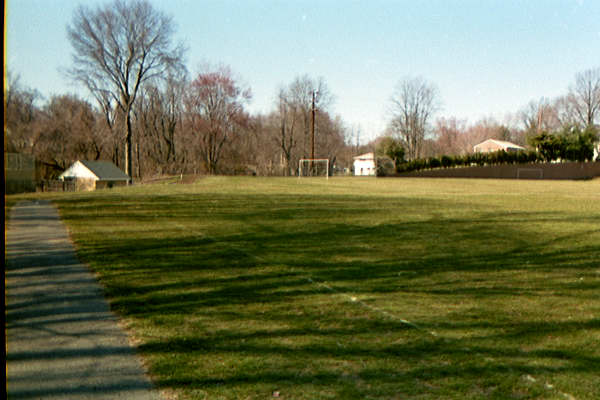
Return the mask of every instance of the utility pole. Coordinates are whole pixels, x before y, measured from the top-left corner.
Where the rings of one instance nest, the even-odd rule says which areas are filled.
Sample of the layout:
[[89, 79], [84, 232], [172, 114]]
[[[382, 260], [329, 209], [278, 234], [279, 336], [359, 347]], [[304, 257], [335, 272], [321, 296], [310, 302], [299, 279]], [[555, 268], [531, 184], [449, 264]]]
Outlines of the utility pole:
[[315, 106], [315, 90], [313, 90], [312, 93], [312, 97], [311, 118], [311, 159], [314, 160], [315, 158], [315, 115], [316, 111]]
[[315, 156], [315, 117], [316, 111], [315, 102], [316, 92], [313, 88], [312, 93], [311, 118], [311, 153], [310, 170], [311, 176], [315, 174], [314, 162]]

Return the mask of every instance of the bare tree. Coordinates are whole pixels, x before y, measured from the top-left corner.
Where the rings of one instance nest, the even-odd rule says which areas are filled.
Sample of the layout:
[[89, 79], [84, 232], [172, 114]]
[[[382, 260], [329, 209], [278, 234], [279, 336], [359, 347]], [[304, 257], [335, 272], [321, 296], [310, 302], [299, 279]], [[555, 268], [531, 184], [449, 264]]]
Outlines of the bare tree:
[[439, 118], [436, 122], [435, 131], [437, 138], [435, 145], [435, 156], [448, 155], [456, 155], [463, 154], [469, 151], [469, 148], [465, 149], [464, 142], [464, 136], [466, 129], [466, 121], [453, 117], [449, 118]]
[[10, 71], [6, 71], [6, 80], [4, 90], [4, 119], [7, 144], [11, 151], [22, 152], [31, 154], [35, 141], [35, 125], [41, 114], [37, 104], [41, 97], [40, 93], [36, 91], [22, 86], [18, 75], [14, 75]]
[[560, 128], [560, 122], [557, 113], [557, 109], [555, 105], [546, 98], [542, 98], [538, 101], [530, 101], [525, 108], [520, 111], [519, 115], [526, 132], [529, 134], [538, 134], [543, 131], [548, 132]]
[[568, 94], [567, 95], [561, 96], [555, 99], [552, 104], [555, 112], [555, 116], [557, 120], [558, 128], [569, 126], [574, 126], [580, 123], [575, 110], [574, 103]]
[[301, 131], [301, 120], [304, 116], [301, 106], [291, 97], [287, 90], [282, 88], [278, 94], [278, 112], [277, 117], [279, 121], [279, 125], [275, 130], [275, 140], [281, 152], [282, 156], [284, 175], [289, 175], [292, 162], [292, 156], [298, 142], [299, 131]]
[[99, 116], [89, 103], [73, 95], [61, 95], [52, 97], [44, 107], [40, 123], [37, 126], [37, 133], [34, 145], [34, 154], [38, 160], [45, 164], [47, 170], [52, 170], [57, 173], [67, 168], [69, 164], [78, 159], [98, 159], [102, 153], [103, 146], [102, 139], [96, 135], [96, 122]]
[[171, 18], [156, 10], [146, 0], [114, 1], [96, 9], [80, 6], [75, 13], [72, 24], [67, 27], [68, 37], [74, 49], [73, 60], [73, 68], [68, 72], [72, 79], [85, 85], [89, 91], [98, 98], [111, 99], [124, 115], [125, 168], [127, 174], [132, 175], [132, 110], [141, 85], [148, 80], [161, 77], [169, 66], [180, 61], [184, 50], [182, 46], [173, 46], [171, 42], [174, 29], [174, 25]]
[[338, 160], [338, 155], [341, 158], [345, 145], [345, 140], [346, 130], [340, 115], [332, 118], [328, 112], [319, 112], [317, 119], [317, 123], [319, 128], [318, 133], [320, 134], [316, 137], [317, 147], [316, 158], [327, 158], [331, 169], [337, 166]]
[[[312, 150], [312, 141], [311, 132], [313, 128], [313, 94], [314, 96], [315, 131], [319, 131], [319, 114], [326, 113], [333, 101], [333, 97], [323, 78], [314, 79], [307, 75], [297, 77], [288, 85], [279, 89], [277, 97], [277, 110], [275, 114], [279, 122], [277, 130], [273, 128], [274, 138], [281, 152], [284, 174], [288, 175], [293, 167], [300, 158], [310, 157]], [[320, 133], [316, 133], [315, 143], [322, 142], [319, 138]], [[316, 152], [320, 151], [317, 147]]]
[[575, 84], [571, 87], [568, 95], [568, 99], [571, 104], [575, 115], [578, 121], [583, 127], [592, 126], [597, 123], [600, 123], [600, 67], [581, 72], [576, 75]]
[[413, 159], [421, 157], [422, 147], [428, 127], [429, 121], [432, 116], [440, 107], [437, 90], [435, 86], [420, 78], [406, 78], [398, 83], [391, 98], [391, 114], [392, 118], [390, 124], [391, 129], [394, 135], [402, 141], [407, 151], [407, 155], [408, 159]]
[[296, 78], [288, 87], [286, 91], [286, 97], [288, 105], [293, 106], [300, 114], [302, 125], [303, 138], [302, 143], [302, 153], [301, 157], [309, 157], [311, 152], [311, 123], [313, 103], [313, 94], [314, 96], [314, 106], [317, 113], [326, 112], [333, 102], [333, 97], [323, 77], [315, 79], [307, 75], [303, 75]]
[[110, 143], [110, 156], [115, 165], [122, 167], [124, 161], [120, 155], [122, 152], [123, 144], [116, 133], [119, 122], [123, 120], [123, 116], [118, 107], [116, 106], [110, 93], [105, 91], [97, 91], [92, 93], [95, 98], [101, 114], [103, 123], [102, 125], [97, 127], [98, 131], [105, 135], [105, 143]]
[[[181, 130], [183, 114], [183, 99], [187, 82], [185, 70], [170, 70], [166, 78], [159, 83], [144, 85], [134, 111], [137, 129], [141, 138], [138, 155], [142, 155], [141, 162], [145, 163], [157, 173], [173, 172], [180, 170], [177, 158], [176, 138]], [[138, 165], [139, 170], [143, 169]]]
[[224, 145], [233, 139], [248, 123], [248, 117], [243, 107], [252, 99], [250, 90], [242, 87], [235, 81], [229, 68], [221, 67], [214, 70], [208, 70], [199, 74], [189, 87], [185, 102], [185, 108], [188, 128], [192, 130], [198, 141], [199, 150], [208, 173], [213, 174], [218, 173], [218, 166]]

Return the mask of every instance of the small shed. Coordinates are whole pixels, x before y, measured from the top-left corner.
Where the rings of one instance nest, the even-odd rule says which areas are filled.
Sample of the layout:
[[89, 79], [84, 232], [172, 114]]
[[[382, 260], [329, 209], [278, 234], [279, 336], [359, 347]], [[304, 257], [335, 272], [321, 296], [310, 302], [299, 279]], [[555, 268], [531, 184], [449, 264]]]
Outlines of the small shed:
[[354, 162], [354, 176], [372, 176], [376, 175], [376, 163], [375, 156], [373, 152], [367, 153], [354, 157], [353, 156]]
[[91, 190], [103, 188], [111, 188], [117, 186], [125, 186], [131, 178], [121, 170], [114, 164], [108, 161], [90, 161], [78, 160], [73, 164], [58, 177], [59, 180], [68, 181], [74, 181], [76, 186], [76, 190]]
[[507, 152], [514, 152], [521, 151], [525, 150], [525, 148], [516, 144], [507, 141], [503, 141], [494, 139], [489, 139], [485, 141], [474, 146], [474, 152], [479, 153], [488, 153], [503, 150]]

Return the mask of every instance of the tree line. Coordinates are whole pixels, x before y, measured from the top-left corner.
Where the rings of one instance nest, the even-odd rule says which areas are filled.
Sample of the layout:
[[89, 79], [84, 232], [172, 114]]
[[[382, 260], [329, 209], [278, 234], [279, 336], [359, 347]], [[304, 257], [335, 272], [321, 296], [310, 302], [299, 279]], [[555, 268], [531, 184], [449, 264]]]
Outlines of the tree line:
[[186, 50], [183, 44], [173, 43], [174, 25], [170, 17], [155, 9], [146, 0], [116, 1], [95, 7], [80, 5], [66, 31], [73, 50], [72, 66], [67, 72], [68, 79], [87, 89], [93, 102], [69, 94], [53, 96], [39, 107], [40, 93], [20, 85], [18, 76], [9, 75], [5, 93], [8, 145], [13, 151], [33, 154], [46, 168], [47, 177], [55, 176], [76, 159], [110, 159], [133, 177], [140, 178], [153, 175], [183, 173], [288, 175], [294, 173], [299, 159], [312, 156], [308, 147], [309, 125], [312, 103], [311, 94], [316, 93], [316, 157], [329, 159], [332, 166], [351, 154], [347, 151], [342, 120], [329, 112], [333, 97], [323, 79], [306, 75], [296, 77], [291, 83], [280, 88], [273, 111], [265, 115], [251, 115], [246, 111], [253, 94], [227, 66], [205, 64], [196, 75], [191, 77], [182, 61]]
[[[145, 178], [168, 174], [222, 174], [295, 175], [300, 159], [311, 157], [310, 118], [312, 104], [307, 97], [317, 87], [315, 126], [315, 158], [328, 158], [331, 165], [351, 166], [354, 148], [347, 144], [346, 129], [340, 117], [331, 115], [328, 110], [332, 97], [324, 80], [301, 75], [277, 92], [277, 105], [267, 114], [250, 115], [245, 109], [251, 97], [250, 89], [240, 85], [229, 68], [224, 66], [206, 66], [206, 70], [200, 73], [191, 81], [186, 78], [144, 85], [136, 97], [129, 123], [123, 110], [107, 101], [99, 106], [72, 94], [56, 95], [40, 106], [36, 103], [41, 99], [40, 93], [21, 85], [18, 78], [10, 75], [5, 95], [7, 144], [5, 151], [32, 154], [42, 164], [44, 179], [54, 178], [77, 159], [111, 160], [125, 171], [129, 162], [133, 178]], [[129, 126], [131, 130], [131, 138], [127, 138]]]
[[[470, 126], [464, 121], [453, 118], [439, 118], [432, 124], [432, 117], [440, 108], [439, 94], [435, 85], [420, 78], [406, 78], [397, 85], [391, 100], [391, 120], [384, 135], [386, 139], [381, 142], [384, 147], [390, 148], [389, 139], [396, 142], [395, 147], [402, 146], [406, 160], [421, 159], [446, 155], [465, 155], [473, 151], [473, 146], [487, 139], [494, 139], [508, 141], [524, 146], [528, 145], [535, 149], [539, 147], [540, 142], [552, 142], [554, 147], [559, 146], [574, 148], [573, 139], [575, 132], [582, 138], [575, 140], [590, 146], [598, 142], [600, 129], [600, 66], [576, 74], [575, 81], [569, 88], [568, 93], [553, 100], [543, 98], [537, 101], [531, 101], [528, 105], [512, 116], [512, 121], [500, 123], [492, 119], [484, 119]], [[567, 157], [565, 151], [555, 150], [562, 153], [563, 160], [576, 158], [571, 150], [566, 152], [571, 156]], [[379, 153], [386, 151], [380, 148]]]
[[[572, 161], [593, 161], [595, 156], [599, 162], [600, 157], [594, 150], [600, 140], [600, 67], [578, 73], [567, 94], [551, 101], [546, 99], [531, 102], [515, 115], [521, 122], [512, 126], [500, 124], [493, 120], [483, 120], [471, 126], [454, 118], [449, 119], [439, 118], [433, 127], [429, 125], [430, 117], [439, 107], [436, 87], [420, 78], [406, 79], [397, 86], [392, 99], [392, 117], [385, 136], [378, 141], [376, 153], [393, 161], [391, 169], [397, 172], [407, 172], [424, 169], [476, 165], [533, 162]], [[487, 139], [497, 139], [529, 147], [530, 151], [511, 153], [501, 151], [489, 154], [473, 154], [473, 146]], [[390, 166], [382, 163], [379, 169], [380, 174], [390, 174]]]
[[[570, 161], [585, 162], [594, 160], [594, 145], [597, 141], [597, 136], [594, 131], [588, 128], [581, 132], [576, 126], [558, 136], [542, 133], [531, 138], [531, 143], [534, 150], [508, 151], [501, 150], [487, 153], [477, 152], [459, 155], [445, 155], [408, 160], [404, 158], [405, 153], [403, 148], [397, 141], [390, 138], [381, 142], [378, 148], [379, 158], [377, 168], [377, 176], [392, 176], [396, 173], [401, 173], [424, 170], [446, 168], [510, 164], [518, 164], [539, 162]], [[600, 156], [596, 155], [596, 161], [600, 161]]]
[[332, 167], [351, 169], [353, 155], [376, 150], [386, 139], [395, 141], [397, 150], [402, 149], [403, 159], [413, 160], [444, 155], [463, 155], [471, 152], [473, 145], [489, 138], [508, 140], [524, 145], [543, 133], [551, 138], [564, 136], [568, 126], [589, 131], [596, 141], [600, 100], [600, 67], [579, 73], [568, 94], [556, 100], [532, 102], [518, 114], [520, 122], [503, 125], [489, 118], [470, 125], [455, 118], [440, 118], [433, 122], [433, 117], [440, 109], [441, 102], [436, 87], [422, 78], [407, 77], [398, 83], [390, 100], [390, 119], [386, 131], [373, 142], [361, 145], [354, 137], [353, 130], [331, 112], [334, 98], [324, 79], [302, 74], [276, 90], [272, 111], [265, 114], [250, 114], [247, 109], [253, 93], [228, 66], [207, 64], [191, 77], [183, 61], [187, 46], [174, 42], [174, 23], [170, 17], [154, 8], [145, 0], [115, 0], [102, 6], [79, 6], [66, 30], [73, 49], [73, 63], [66, 73], [69, 79], [88, 91], [88, 99], [69, 94], [54, 95], [49, 99], [43, 99], [37, 90], [20, 85], [19, 76], [8, 73], [4, 90], [6, 150], [31, 154], [44, 166], [44, 178], [55, 177], [77, 159], [111, 160], [135, 179], [165, 174], [232, 174], [295, 175], [299, 159], [311, 157], [311, 118], [315, 109], [315, 158], [328, 158]]

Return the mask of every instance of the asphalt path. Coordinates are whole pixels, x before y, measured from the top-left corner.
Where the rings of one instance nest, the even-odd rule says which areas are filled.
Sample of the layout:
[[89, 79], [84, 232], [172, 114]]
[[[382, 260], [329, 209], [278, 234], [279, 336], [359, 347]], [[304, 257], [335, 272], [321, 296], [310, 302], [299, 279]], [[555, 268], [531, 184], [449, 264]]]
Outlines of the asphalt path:
[[20, 202], [11, 211], [9, 220], [5, 221], [6, 345], [7, 350], [6, 365], [7, 393], [9, 399], [105, 399], [160, 400], [160, 396], [145, 373], [141, 361], [105, 300], [100, 284], [87, 266], [79, 262], [65, 225], [61, 222], [56, 208], [47, 201]]

